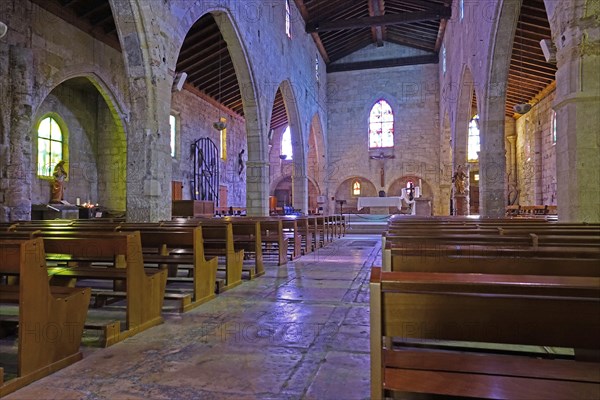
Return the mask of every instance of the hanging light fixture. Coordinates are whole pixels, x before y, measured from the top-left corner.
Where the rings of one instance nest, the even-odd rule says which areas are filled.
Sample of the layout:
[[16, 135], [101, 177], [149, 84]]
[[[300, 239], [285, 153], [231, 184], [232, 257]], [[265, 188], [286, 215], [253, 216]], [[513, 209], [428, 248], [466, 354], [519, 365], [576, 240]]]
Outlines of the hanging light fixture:
[[222, 95], [222, 64], [221, 41], [222, 37], [219, 40], [219, 47], [218, 45], [219, 50], [218, 52], [219, 56], [218, 79], [219, 79], [218, 84], [218, 102], [220, 103], [219, 112], [219, 117], [218, 121], [214, 122], [213, 126], [217, 131], [221, 131], [226, 129], [226, 123], [221, 115]]

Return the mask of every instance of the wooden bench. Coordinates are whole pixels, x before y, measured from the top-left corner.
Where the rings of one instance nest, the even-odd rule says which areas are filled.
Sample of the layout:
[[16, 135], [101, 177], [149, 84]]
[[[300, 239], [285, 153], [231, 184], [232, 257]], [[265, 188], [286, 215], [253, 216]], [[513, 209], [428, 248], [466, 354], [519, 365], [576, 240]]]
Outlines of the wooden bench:
[[405, 272], [427, 272], [472, 273], [530, 275], [579, 276], [600, 277], [600, 249], [589, 249], [577, 247], [559, 247], [515, 248], [488, 246], [422, 246], [414, 247], [407, 245], [391, 244], [391, 266], [390, 271]]
[[298, 233], [301, 237], [300, 241], [301, 250], [301, 254], [306, 255], [314, 250], [313, 237], [314, 239], [314, 231], [311, 227], [309, 222], [309, 218], [304, 216], [295, 217]]
[[[139, 225], [135, 226], [124, 224], [119, 228], [123, 231], [134, 229], [140, 233], [142, 247], [150, 252], [143, 253], [144, 265], [153, 264], [160, 266], [174, 267], [175, 274], [167, 278], [168, 282], [192, 282], [192, 295], [171, 292], [167, 286], [164, 300], [175, 300], [179, 302], [179, 312], [186, 312], [215, 297], [215, 288], [220, 289], [221, 285], [217, 281], [216, 275], [218, 264], [217, 256], [207, 259], [204, 253], [204, 243], [201, 226], [182, 228], [170, 228], [150, 226], [144, 227]], [[191, 265], [191, 272], [189, 277], [178, 277], [176, 271], [180, 265]]]
[[191, 219], [175, 219], [171, 221], [164, 221], [161, 225], [166, 227], [195, 226], [201, 225], [203, 229], [204, 250], [205, 255], [210, 257], [216, 256], [225, 258], [225, 286], [220, 290], [226, 290], [242, 284], [242, 277], [244, 253], [244, 249], [236, 249], [234, 241], [233, 228], [232, 223], [219, 219], [205, 219], [193, 218]]
[[[575, 349], [590, 349], [596, 352], [600, 349], [600, 279], [583, 277], [553, 277], [469, 274], [452, 274], [381, 272], [379, 268], [373, 268], [370, 282], [371, 356], [371, 399], [380, 399], [392, 392], [401, 392], [483, 398], [514, 398], [573, 399], [596, 398], [600, 392], [600, 363], [560, 359], [543, 359], [521, 354], [496, 354], [473, 348], [473, 343], [491, 343], [508, 345], [561, 347]], [[392, 345], [392, 338], [401, 345]]]
[[[53, 281], [71, 285], [78, 279], [104, 280], [125, 282], [124, 293], [113, 293], [117, 297], [124, 297], [126, 301], [126, 326], [122, 332], [119, 324], [112, 324], [104, 329], [104, 345], [109, 346], [163, 322], [161, 312], [165, 293], [167, 270], [145, 271], [140, 236], [139, 232], [123, 233], [101, 232], [97, 233], [85, 232], [43, 232], [44, 246], [47, 252], [47, 259], [67, 263], [67, 267], [56, 267], [48, 269]], [[92, 266], [97, 262], [102, 263], [111, 262], [112, 266]], [[105, 297], [111, 295], [109, 291], [95, 294]]]
[[4, 364], [0, 358], [0, 398], [40, 378], [48, 375], [81, 359], [82, 355], [79, 349], [90, 298], [90, 288], [66, 288], [49, 286], [45, 261], [44, 244], [41, 238], [27, 240], [0, 240], [0, 275], [18, 276], [18, 285], [0, 285], [0, 303], [18, 304], [18, 349], [16, 378], [4, 381]]
[[[234, 217], [232, 218], [226, 217], [225, 220], [232, 222], [234, 229], [234, 238], [237, 240], [238, 235], [243, 233], [240, 229], [240, 227], [236, 228], [236, 225], [240, 225], [257, 223], [260, 231], [260, 241], [262, 249], [262, 254], [266, 256], [274, 256], [277, 260], [277, 265], [283, 265], [287, 263], [288, 251], [288, 242], [291, 235], [293, 238], [293, 233], [290, 235], [284, 232], [282, 217]], [[255, 233], [252, 238], [257, 238]]]

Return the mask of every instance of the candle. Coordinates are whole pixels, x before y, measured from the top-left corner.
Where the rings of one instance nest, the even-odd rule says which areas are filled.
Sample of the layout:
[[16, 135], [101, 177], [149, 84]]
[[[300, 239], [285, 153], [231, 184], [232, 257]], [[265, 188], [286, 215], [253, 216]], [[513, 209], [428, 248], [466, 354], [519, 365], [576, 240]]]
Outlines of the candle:
[[78, 196], [76, 199], [76, 205], [79, 206], [80, 204], [80, 199]]

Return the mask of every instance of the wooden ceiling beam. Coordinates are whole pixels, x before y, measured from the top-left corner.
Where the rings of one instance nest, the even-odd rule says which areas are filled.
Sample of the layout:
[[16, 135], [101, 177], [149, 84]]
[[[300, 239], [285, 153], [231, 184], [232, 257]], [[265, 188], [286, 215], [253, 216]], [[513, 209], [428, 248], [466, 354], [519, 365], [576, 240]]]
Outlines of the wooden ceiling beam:
[[[321, 39], [317, 33], [310, 33], [320, 54], [326, 64], [330, 62], [329, 56], [321, 40]], [[299, 11], [305, 22], [309, 20], [308, 12], [303, 0], [294, 0], [297, 7], [298, 7]]]
[[333, 64], [327, 65], [327, 72], [335, 72], [348, 71], [383, 68], [425, 64], [433, 64], [438, 63], [439, 59], [437, 54], [430, 55], [422, 56], [404, 57], [391, 59], [364, 61], [348, 63]]
[[322, 32], [334, 30], [349, 29], [368, 28], [374, 26], [382, 26], [402, 24], [421, 21], [433, 20], [450, 17], [451, 13], [451, 9], [447, 7], [435, 7], [424, 11], [396, 14], [388, 14], [380, 16], [343, 20], [315, 22], [306, 24], [306, 33], [317, 32]]
[[[368, 0], [369, 12], [369, 16], [373, 17], [376, 16], [380, 16], [384, 14], [383, 9], [383, 0]], [[383, 31], [384, 27], [380, 26], [372, 26], [371, 29], [373, 40], [377, 47], [383, 47]]]

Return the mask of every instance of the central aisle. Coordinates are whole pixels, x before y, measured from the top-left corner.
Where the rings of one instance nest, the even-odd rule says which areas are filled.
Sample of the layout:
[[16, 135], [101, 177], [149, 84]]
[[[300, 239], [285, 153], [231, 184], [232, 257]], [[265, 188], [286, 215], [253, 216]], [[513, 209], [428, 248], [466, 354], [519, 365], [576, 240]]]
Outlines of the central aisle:
[[107, 349], [86, 349], [84, 360], [9, 395], [5, 399], [111, 399], [177, 400], [182, 399], [291, 399], [345, 400], [369, 398], [369, 278], [371, 265], [381, 265], [381, 241], [379, 235], [349, 235], [320, 250], [281, 267], [266, 265], [266, 275], [219, 295], [216, 299], [185, 314], [167, 314], [163, 324]]

